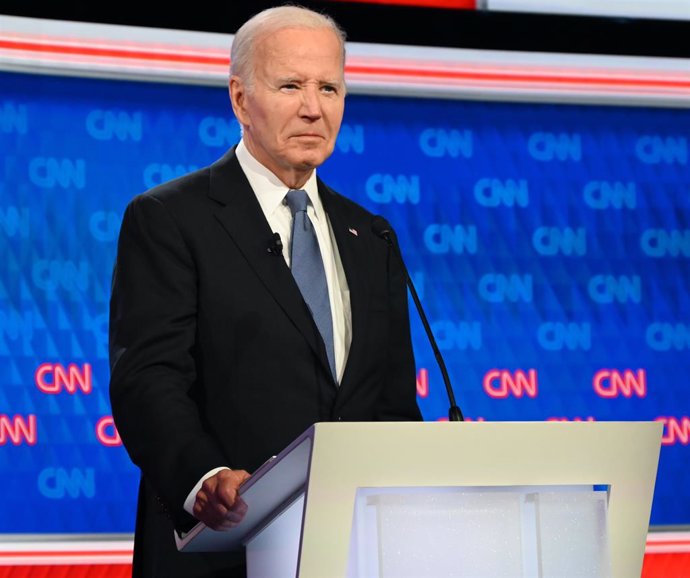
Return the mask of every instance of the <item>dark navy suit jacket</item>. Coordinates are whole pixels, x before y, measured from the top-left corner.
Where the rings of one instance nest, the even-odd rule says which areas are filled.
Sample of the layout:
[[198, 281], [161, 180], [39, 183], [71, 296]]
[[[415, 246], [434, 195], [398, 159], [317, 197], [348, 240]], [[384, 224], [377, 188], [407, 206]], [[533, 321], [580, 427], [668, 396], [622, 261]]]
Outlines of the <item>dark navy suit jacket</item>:
[[341, 384], [336, 386], [330, 373], [323, 343], [284, 258], [268, 251], [273, 234], [257, 200], [232, 150], [211, 166], [156, 187], [131, 201], [122, 222], [112, 288], [110, 328], [111, 381], [110, 392], [114, 420], [130, 457], [142, 472], [135, 540], [135, 576], [162, 577], [229, 576], [228, 569], [242, 559], [242, 555], [177, 553], [172, 529], [185, 530], [195, 521], [182, 509], [185, 498], [203, 474], [220, 465], [252, 471], [314, 423], [322, 421], [385, 421], [422, 419], [416, 402], [415, 369], [410, 337], [406, 286], [401, 266], [385, 242], [371, 233], [372, 214], [319, 182], [319, 193], [332, 226], [350, 291], [352, 318], [352, 342]]

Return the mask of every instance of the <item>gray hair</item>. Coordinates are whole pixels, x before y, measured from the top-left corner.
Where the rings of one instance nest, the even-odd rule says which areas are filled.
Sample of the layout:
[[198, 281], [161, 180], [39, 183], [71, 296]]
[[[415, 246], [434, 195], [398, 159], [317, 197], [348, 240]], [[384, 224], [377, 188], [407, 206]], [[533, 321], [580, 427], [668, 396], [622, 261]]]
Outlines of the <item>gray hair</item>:
[[243, 80], [251, 87], [253, 83], [253, 65], [254, 47], [263, 38], [286, 28], [331, 29], [335, 34], [341, 44], [343, 67], [345, 62], [345, 46], [346, 34], [331, 17], [297, 5], [287, 5], [267, 9], [257, 14], [244, 23], [234, 35], [231, 51], [231, 57], [230, 76], [236, 75]]

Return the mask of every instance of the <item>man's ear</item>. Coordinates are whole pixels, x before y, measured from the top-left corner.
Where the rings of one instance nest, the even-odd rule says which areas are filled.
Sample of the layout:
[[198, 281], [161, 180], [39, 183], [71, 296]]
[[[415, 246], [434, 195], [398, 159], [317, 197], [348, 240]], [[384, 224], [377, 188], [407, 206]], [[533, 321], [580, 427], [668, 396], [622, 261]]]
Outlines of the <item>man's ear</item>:
[[229, 95], [233, 111], [235, 116], [241, 125], [245, 125], [249, 124], [249, 118], [245, 109], [246, 87], [243, 81], [237, 76], [231, 76], [229, 83]]

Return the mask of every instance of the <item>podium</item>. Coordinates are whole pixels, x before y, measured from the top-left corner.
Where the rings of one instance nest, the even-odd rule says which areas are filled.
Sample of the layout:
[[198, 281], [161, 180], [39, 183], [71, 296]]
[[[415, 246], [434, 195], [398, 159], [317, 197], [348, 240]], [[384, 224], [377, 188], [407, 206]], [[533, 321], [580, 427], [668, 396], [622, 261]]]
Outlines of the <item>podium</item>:
[[242, 486], [241, 493], [249, 508], [243, 523], [228, 532], [215, 532], [200, 523], [177, 544], [180, 551], [246, 550], [249, 578], [343, 578], [452, 576], [509, 578], [634, 577], [641, 572], [663, 429], [661, 422], [365, 422], [361, 423], [316, 423], [260, 469]]

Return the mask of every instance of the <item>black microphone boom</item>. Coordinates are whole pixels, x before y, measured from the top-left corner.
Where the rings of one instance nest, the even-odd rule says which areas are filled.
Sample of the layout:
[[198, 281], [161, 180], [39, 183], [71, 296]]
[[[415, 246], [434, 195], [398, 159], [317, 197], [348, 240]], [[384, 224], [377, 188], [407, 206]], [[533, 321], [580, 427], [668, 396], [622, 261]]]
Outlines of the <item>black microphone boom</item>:
[[442, 375], [450, 404], [448, 417], [450, 421], [464, 421], [463, 415], [456, 403], [453, 391], [443, 358], [439, 350], [416, 290], [403, 259], [398, 245], [393, 241], [392, 230], [386, 219], [380, 216], [376, 216], [372, 222], [371, 228], [373, 233], [385, 241], [397, 256], [401, 265], [405, 276], [406, 282], [431, 345]]

